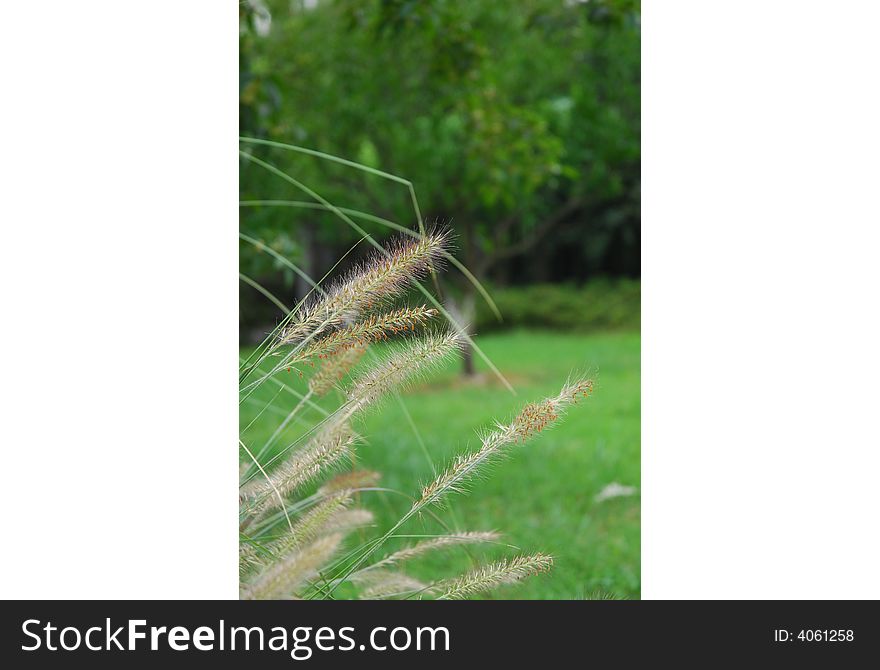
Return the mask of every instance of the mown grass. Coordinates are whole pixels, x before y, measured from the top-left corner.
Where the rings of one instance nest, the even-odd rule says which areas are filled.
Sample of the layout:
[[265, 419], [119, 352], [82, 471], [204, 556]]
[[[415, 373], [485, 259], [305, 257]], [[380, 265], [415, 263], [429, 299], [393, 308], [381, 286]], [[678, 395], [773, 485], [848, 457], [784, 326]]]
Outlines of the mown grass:
[[[514, 397], [478, 364], [479, 377], [464, 381], [455, 363], [403, 394], [403, 406], [392, 398], [354, 427], [367, 439], [358, 449], [359, 466], [383, 472], [382, 486], [405, 494], [363, 493], [361, 503], [375, 513], [379, 531], [390, 527], [411, 505], [405, 496], [418, 496], [420, 484], [433, 478], [431, 462], [439, 469], [457, 453], [477, 444], [476, 430], [512, 417], [524, 403], [556, 393], [571, 371], [598, 370], [599, 385], [593, 397], [572, 408], [564, 420], [529, 443], [516, 448], [511, 458], [498, 465], [466, 495], [455, 495], [438, 515], [451, 528], [463, 530], [500, 530], [505, 542], [526, 552], [543, 551], [556, 557], [555, 570], [494, 594], [501, 598], [568, 599], [607, 594], [636, 599], [640, 594], [640, 499], [638, 495], [595, 502], [595, 496], [611, 482], [640, 487], [640, 339], [637, 333], [575, 335], [530, 331], [517, 331], [480, 336], [479, 345], [515, 386], [519, 395]], [[405, 566], [408, 573], [429, 580], [466, 570], [477, 561], [493, 560], [514, 553], [512, 549], [492, 546], [430, 555]], [[245, 442], [261, 443], [297, 399], [285, 392], [276, 398], [273, 413], [264, 413], [244, 435]], [[414, 535], [444, 532], [440, 523], [428, 517], [410, 523], [401, 532]], [[261, 403], [276, 394], [268, 385], [256, 395], [260, 400], [242, 405], [241, 426], [247, 426]], [[304, 427], [294, 424], [285, 435], [288, 444]], [[284, 380], [300, 390], [306, 386], [292, 373]], [[413, 539], [392, 540], [380, 554]], [[314, 409], [303, 417], [314, 422], [318, 417]], [[410, 417], [426, 449], [422, 449], [410, 422]], [[321, 404], [331, 407], [332, 397]]]

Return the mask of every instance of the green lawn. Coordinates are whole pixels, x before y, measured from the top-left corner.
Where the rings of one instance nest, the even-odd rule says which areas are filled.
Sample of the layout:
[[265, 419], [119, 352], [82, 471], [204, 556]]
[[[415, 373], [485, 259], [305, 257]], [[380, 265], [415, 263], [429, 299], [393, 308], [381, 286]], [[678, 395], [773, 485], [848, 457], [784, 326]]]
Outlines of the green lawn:
[[[449, 526], [463, 530], [501, 530], [505, 541], [525, 552], [544, 551], [556, 558], [555, 570], [495, 594], [503, 598], [565, 599], [585, 597], [598, 592], [629, 598], [640, 597], [640, 499], [638, 495], [594, 502], [595, 495], [611, 482], [640, 488], [640, 338], [636, 332], [580, 335], [524, 331], [479, 336], [477, 342], [518, 390], [514, 397], [478, 364], [481, 374], [475, 382], [462, 381], [455, 364], [408, 391], [402, 400], [428, 451], [422, 450], [404, 411], [392, 398], [355, 426], [367, 441], [358, 451], [359, 464], [383, 472], [382, 485], [415, 497], [423, 482], [431, 479], [431, 462], [440, 467], [455, 454], [477, 444], [476, 430], [512, 417], [522, 404], [555, 393], [572, 370], [598, 369], [598, 388], [591, 398], [573, 407], [560, 423], [524, 445], [515, 447], [510, 458], [496, 466], [465, 495], [454, 496], [439, 515]], [[415, 576], [431, 579], [468, 569], [474, 559], [489, 560], [514, 553], [510, 548], [492, 546], [464, 551], [460, 549], [414, 561], [406, 570]], [[376, 514], [379, 529], [386, 529], [409, 508], [409, 501], [396, 494], [363, 493], [361, 502]], [[245, 442], [259, 443], [278, 425], [276, 414], [264, 414], [244, 434]], [[414, 534], [443, 532], [438, 522], [428, 519], [412, 521], [403, 532]], [[296, 399], [284, 392], [276, 398], [276, 410], [288, 411]], [[242, 426], [246, 426], [257, 412], [257, 402], [243, 405]], [[266, 390], [259, 393], [261, 400], [275, 395]], [[292, 427], [290, 437], [303, 428]], [[314, 411], [303, 418], [315, 420]]]

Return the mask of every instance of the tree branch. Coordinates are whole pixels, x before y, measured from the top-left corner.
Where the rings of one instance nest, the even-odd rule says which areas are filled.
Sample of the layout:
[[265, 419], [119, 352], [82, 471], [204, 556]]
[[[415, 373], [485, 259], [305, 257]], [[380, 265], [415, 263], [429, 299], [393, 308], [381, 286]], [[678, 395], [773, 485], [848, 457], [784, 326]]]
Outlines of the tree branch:
[[[484, 257], [483, 261], [478, 267], [478, 276], [482, 276], [491, 266], [499, 261], [511, 258], [527, 252], [535, 246], [557, 225], [573, 213], [582, 207], [583, 203], [579, 197], [572, 197], [538, 225], [531, 233], [515, 243], [499, 249], [492, 254]], [[506, 219], [502, 224], [509, 228], [513, 218]]]

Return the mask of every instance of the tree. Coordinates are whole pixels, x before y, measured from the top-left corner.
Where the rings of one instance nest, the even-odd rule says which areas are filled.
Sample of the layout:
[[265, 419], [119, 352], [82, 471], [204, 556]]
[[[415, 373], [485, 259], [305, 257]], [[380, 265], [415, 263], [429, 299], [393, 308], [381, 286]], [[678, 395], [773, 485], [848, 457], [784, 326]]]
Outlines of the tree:
[[[479, 278], [499, 281], [581, 279], [598, 272], [638, 274], [639, 186], [639, 3], [629, 1], [580, 3], [542, 0], [516, 2], [429, 0], [342, 0], [303, 4], [274, 0], [265, 3], [272, 22], [264, 37], [251, 32], [246, 45], [249, 72], [263, 101], [260, 134], [363, 162], [413, 180], [426, 216], [452, 225], [458, 234], [462, 260]], [[334, 204], [364, 210], [412, 227], [414, 218], [408, 194], [373, 177], [289, 154], [271, 153], [272, 162], [316, 186]], [[326, 214], [297, 212], [297, 249], [330, 245], [338, 252], [353, 240], [349, 232], [323, 225]], [[291, 211], [248, 211], [246, 225], [258, 227], [274, 244], [290, 226]], [[242, 191], [264, 199], [283, 191], [284, 186], [243, 170]], [[449, 294], [464, 319], [474, 295], [464, 282]]]

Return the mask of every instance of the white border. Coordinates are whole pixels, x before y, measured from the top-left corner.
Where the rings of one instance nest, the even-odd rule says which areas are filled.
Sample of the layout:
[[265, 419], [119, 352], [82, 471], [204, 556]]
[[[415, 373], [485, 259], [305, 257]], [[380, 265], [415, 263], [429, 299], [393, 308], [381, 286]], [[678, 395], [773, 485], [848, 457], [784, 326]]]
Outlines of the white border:
[[718, 2], [645, 2], [643, 21], [643, 598], [880, 598], [880, 535], [878, 531], [880, 451], [877, 417], [880, 359], [877, 163], [880, 146], [880, 99], [876, 85], [880, 48], [876, 35], [880, 9], [874, 2]]
[[237, 598], [236, 519], [237, 435], [237, 3], [122, 3], [105, 0], [86, 3], [13, 3], [4, 7], [4, 38], [0, 43], [5, 95], [0, 112], [4, 139], [3, 184], [3, 301], [4, 409], [2, 597], [8, 598]]
[[[880, 467], [877, 421], [880, 329], [877, 320], [878, 178], [877, 4], [866, 2], [665, 2], [644, 3], [643, 460], [643, 595], [647, 598], [880, 597], [877, 473]], [[3, 260], [4, 444], [2, 596], [25, 598], [232, 598], [236, 596], [235, 457], [236, 255], [237, 10], [234, 3], [123, 4], [104, 0], [87, 3], [14, 3], [5, 8], [0, 57], [4, 69]]]

